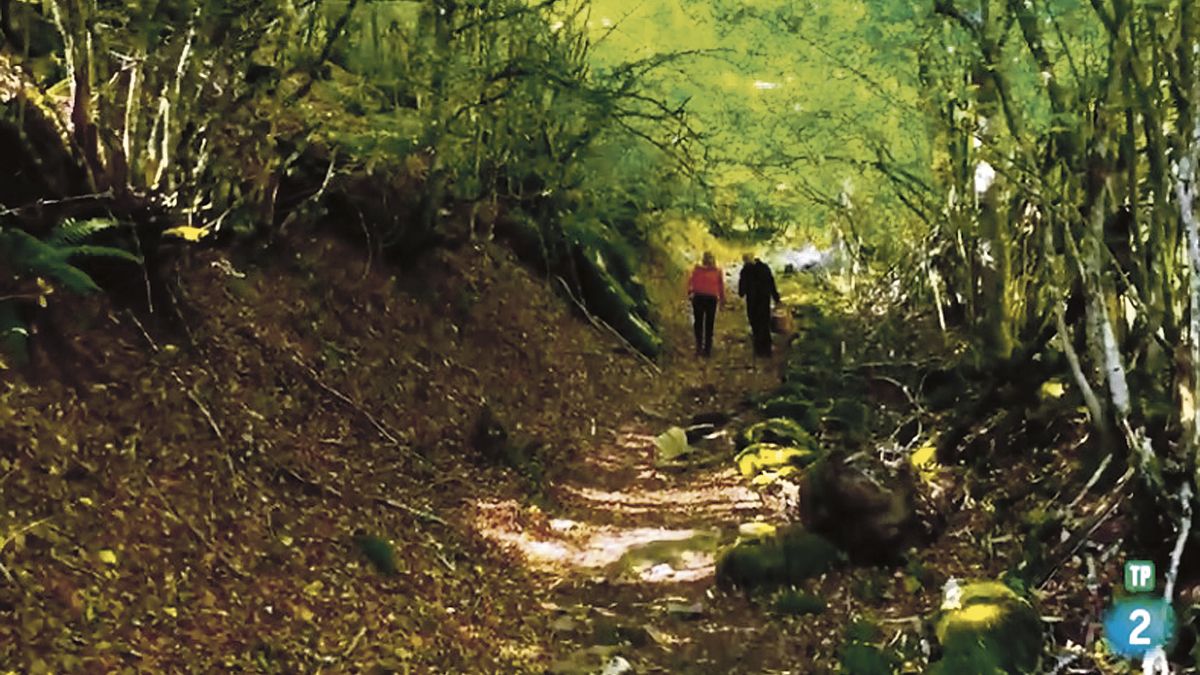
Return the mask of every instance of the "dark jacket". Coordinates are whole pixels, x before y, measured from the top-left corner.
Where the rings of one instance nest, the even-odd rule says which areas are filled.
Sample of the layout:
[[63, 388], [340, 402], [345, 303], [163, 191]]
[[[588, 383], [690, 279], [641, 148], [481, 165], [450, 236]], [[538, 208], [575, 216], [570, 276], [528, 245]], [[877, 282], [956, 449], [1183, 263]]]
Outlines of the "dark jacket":
[[748, 304], [769, 303], [769, 299], [774, 299], [776, 303], [781, 301], [773, 275], [768, 265], [760, 260], [756, 260], [743, 266], [739, 276], [738, 289], [739, 296], [745, 297]]

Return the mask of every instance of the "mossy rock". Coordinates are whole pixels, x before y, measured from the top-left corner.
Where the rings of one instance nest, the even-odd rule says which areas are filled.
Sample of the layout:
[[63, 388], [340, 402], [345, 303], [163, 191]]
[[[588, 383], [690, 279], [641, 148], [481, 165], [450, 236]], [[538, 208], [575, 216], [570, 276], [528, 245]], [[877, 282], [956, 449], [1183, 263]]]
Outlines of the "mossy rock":
[[857, 619], [846, 628], [845, 641], [839, 650], [839, 675], [890, 675], [897, 671], [900, 660], [892, 650], [881, 647], [879, 643], [883, 638], [882, 632], [876, 624], [863, 619]]
[[967, 583], [958, 589], [957, 597], [947, 597], [948, 607], [944, 606], [935, 619], [935, 633], [943, 649], [943, 658], [932, 665], [928, 672], [934, 675], [1015, 675], [1039, 672], [1043, 647], [1044, 631], [1038, 614], [1030, 603], [1003, 583], [992, 581]]
[[743, 476], [752, 479], [760, 474], [771, 472], [781, 476], [794, 474], [819, 459], [820, 455], [815, 449], [788, 446], [772, 443], [761, 442], [746, 446], [735, 458], [735, 463]]
[[786, 446], [811, 448], [815, 446], [815, 442], [809, 432], [799, 423], [793, 419], [777, 417], [758, 422], [744, 429], [738, 436], [736, 440], [736, 446], [739, 451], [750, 445], [760, 443], [771, 443]]
[[891, 675], [896, 672], [898, 663], [895, 655], [875, 645], [854, 642], [845, 644], [841, 649], [839, 675]]
[[772, 611], [776, 614], [782, 616], [800, 616], [822, 614], [827, 608], [825, 601], [818, 595], [792, 588], [788, 588], [778, 593], [772, 601]]
[[831, 543], [819, 535], [809, 532], [798, 526], [792, 525], [778, 530], [774, 537], [750, 542], [740, 542], [724, 552], [718, 559], [716, 566], [717, 584], [723, 587], [737, 587], [747, 589], [792, 585], [827, 572], [844, 560], [844, 555]]
[[824, 457], [805, 470], [800, 492], [800, 510], [803, 521], [810, 529], [827, 537], [848, 553], [853, 561], [869, 564], [886, 564], [902, 562], [906, 550], [920, 540], [921, 529], [916, 510], [916, 490], [915, 479], [911, 471], [892, 471], [876, 460], [864, 459], [851, 463], [838, 453]]

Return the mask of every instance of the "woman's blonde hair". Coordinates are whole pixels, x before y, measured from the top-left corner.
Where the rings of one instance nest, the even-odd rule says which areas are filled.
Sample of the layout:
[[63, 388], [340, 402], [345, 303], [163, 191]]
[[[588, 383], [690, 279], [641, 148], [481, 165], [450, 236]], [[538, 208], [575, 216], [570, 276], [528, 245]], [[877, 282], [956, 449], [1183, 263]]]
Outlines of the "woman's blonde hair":
[[703, 265], [708, 266], [715, 266], [715, 258], [713, 254], [709, 251], [705, 251], [702, 256], [702, 261]]

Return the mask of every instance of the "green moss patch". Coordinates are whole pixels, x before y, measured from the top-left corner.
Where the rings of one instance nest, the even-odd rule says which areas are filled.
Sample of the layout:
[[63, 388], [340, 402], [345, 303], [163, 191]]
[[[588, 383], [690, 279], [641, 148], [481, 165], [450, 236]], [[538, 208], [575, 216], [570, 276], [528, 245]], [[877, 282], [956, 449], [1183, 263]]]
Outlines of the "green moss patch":
[[852, 622], [846, 629], [845, 641], [839, 649], [839, 675], [891, 675], [898, 670], [899, 659], [894, 652], [879, 645], [883, 637], [879, 627], [870, 621], [860, 619]]
[[1043, 628], [1038, 615], [1030, 603], [1004, 584], [992, 581], [965, 584], [956, 592], [948, 592], [947, 603], [936, 617], [935, 628], [937, 637], [943, 648], [943, 658], [932, 666], [928, 672], [935, 675], [995, 675], [1002, 672], [1011, 675], [1039, 672], [1043, 643]]
[[717, 583], [724, 587], [736, 587], [748, 589], [792, 585], [827, 572], [844, 560], [843, 554], [827, 540], [820, 536], [793, 525], [779, 529], [774, 537], [752, 541], [742, 541], [726, 551], [719, 557], [716, 567]]
[[782, 616], [803, 616], [823, 613], [827, 607], [825, 601], [817, 595], [792, 588], [788, 588], [778, 593], [772, 601], [772, 611], [776, 614]]

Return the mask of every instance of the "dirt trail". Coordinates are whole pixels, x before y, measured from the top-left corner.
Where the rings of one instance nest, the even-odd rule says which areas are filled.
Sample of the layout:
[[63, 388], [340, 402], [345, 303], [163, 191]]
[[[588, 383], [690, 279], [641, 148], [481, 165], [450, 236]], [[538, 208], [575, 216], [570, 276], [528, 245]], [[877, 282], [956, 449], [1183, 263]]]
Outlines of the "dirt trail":
[[[785, 349], [780, 339], [772, 359], [753, 359], [742, 305], [732, 302], [718, 317], [713, 355], [705, 360], [692, 354], [690, 329], [681, 317], [667, 321], [666, 336], [673, 350], [662, 360], [661, 386], [632, 395], [581, 443], [577, 463], [551, 487], [553, 507], [530, 510], [509, 502], [483, 501], [478, 504], [482, 535], [518, 551], [552, 591], [544, 608], [555, 615], [557, 670], [582, 673], [619, 654], [643, 672], [731, 672], [749, 664], [739, 632], [758, 628], [764, 618], [750, 613], [743, 622], [715, 614], [711, 594], [716, 550], [732, 539], [739, 524], [771, 513], [771, 506], [747, 485], [730, 462], [734, 435], [750, 413], [746, 397], [776, 387]], [[725, 413], [732, 419], [701, 445], [710, 451], [690, 466], [659, 465], [654, 438], [672, 426], [687, 426], [694, 414]]]

